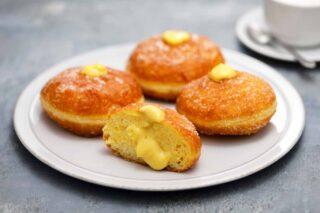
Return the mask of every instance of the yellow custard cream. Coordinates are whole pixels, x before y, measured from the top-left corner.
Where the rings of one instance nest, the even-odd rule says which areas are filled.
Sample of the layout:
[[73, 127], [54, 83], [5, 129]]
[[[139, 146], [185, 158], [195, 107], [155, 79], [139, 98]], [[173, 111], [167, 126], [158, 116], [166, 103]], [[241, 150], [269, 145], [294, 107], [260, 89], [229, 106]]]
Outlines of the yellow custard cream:
[[161, 170], [165, 168], [168, 164], [170, 158], [170, 154], [163, 151], [157, 142], [146, 134], [142, 134], [138, 142], [136, 147], [136, 151], [137, 157], [142, 158], [149, 166], [155, 170]]
[[155, 122], [161, 122], [163, 121], [165, 117], [165, 113], [159, 108], [153, 105], [145, 105], [140, 108], [139, 111], [140, 112], [147, 117], [150, 121]]
[[163, 40], [167, 43], [171, 45], [178, 45], [183, 43], [189, 40], [191, 37], [190, 33], [183, 31], [165, 31], [162, 35]]
[[227, 79], [235, 77], [237, 74], [237, 72], [231, 67], [225, 64], [219, 64], [212, 69], [209, 74], [209, 78], [214, 81], [220, 81], [224, 79]]
[[104, 65], [100, 64], [93, 64], [91, 65], [87, 65], [84, 67], [83, 68], [80, 72], [81, 74], [86, 75], [91, 77], [95, 77], [99, 76], [106, 75], [108, 72], [107, 68]]
[[151, 129], [150, 127], [155, 123], [159, 123], [165, 120], [165, 114], [159, 107], [151, 105], [145, 105], [139, 109], [140, 116], [148, 121], [149, 125], [145, 127], [139, 127], [135, 125], [131, 125], [127, 127], [128, 134], [136, 141], [136, 156], [144, 160], [149, 166], [155, 170], [162, 170], [167, 166], [170, 159], [170, 154], [162, 150], [158, 142], [152, 137]]

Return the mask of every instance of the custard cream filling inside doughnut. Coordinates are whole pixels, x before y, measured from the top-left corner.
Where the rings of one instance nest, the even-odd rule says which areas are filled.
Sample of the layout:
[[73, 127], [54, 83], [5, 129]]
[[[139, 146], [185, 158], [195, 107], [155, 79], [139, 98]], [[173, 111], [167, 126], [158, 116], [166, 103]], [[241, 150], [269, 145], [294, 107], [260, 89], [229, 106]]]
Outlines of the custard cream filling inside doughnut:
[[[127, 107], [111, 115], [107, 121], [103, 129], [103, 139], [106, 144], [114, 154], [127, 160], [147, 165], [153, 169], [157, 170], [166, 169], [173, 171], [183, 171], [191, 166], [199, 156], [199, 150], [194, 147], [193, 143], [189, 143], [189, 136], [182, 134], [174, 122], [176, 121], [165, 110], [157, 106], [152, 105], [151, 108], [149, 104], [147, 105], [141, 105], [138, 107]], [[154, 112], [153, 107], [156, 107]]]
[[165, 168], [168, 164], [171, 156], [169, 152], [165, 152], [157, 141], [152, 133], [154, 128], [153, 124], [159, 124], [164, 121], [165, 117], [165, 113], [159, 108], [155, 106], [151, 105], [145, 105], [140, 108], [138, 112], [132, 114], [144, 124], [138, 125], [134, 123], [129, 124], [125, 129], [125, 133], [130, 137], [134, 145], [135, 153], [136, 156], [150, 166], [153, 170], [161, 170]]
[[[108, 115], [101, 115], [87, 116], [83, 116], [75, 115], [70, 113], [64, 112], [54, 107], [48, 102], [42, 98], [41, 97], [41, 101], [43, 106], [46, 110], [47, 111], [51, 113], [55, 116], [63, 120], [74, 123], [78, 123], [86, 125], [104, 125]], [[144, 100], [143, 96], [142, 98], [141, 98], [136, 102], [138, 103], [143, 102]]]
[[138, 110], [142, 115], [143, 118], [147, 119], [147, 125], [144, 127], [139, 127], [134, 125], [130, 125], [127, 129], [132, 138], [136, 139], [136, 154], [138, 158], [142, 158], [150, 167], [156, 170], [162, 170], [167, 166], [170, 159], [170, 153], [163, 151], [160, 146], [152, 136], [149, 132], [150, 128], [149, 127], [155, 123], [161, 123], [165, 118], [165, 114], [162, 110], [155, 106], [151, 105], [145, 105]]
[[139, 109], [139, 113], [140, 112], [144, 115], [152, 122], [157, 122], [159, 123], [163, 121], [165, 117], [165, 113], [162, 110], [155, 106], [151, 105], [145, 105]]
[[259, 122], [270, 116], [275, 112], [277, 103], [276, 104], [276, 100], [271, 106], [264, 110], [251, 116], [242, 117], [230, 119], [220, 120], [211, 121], [201, 120], [194, 117], [188, 116], [190, 120], [198, 125], [208, 127], [231, 127], [245, 125], [249, 125], [256, 122]]

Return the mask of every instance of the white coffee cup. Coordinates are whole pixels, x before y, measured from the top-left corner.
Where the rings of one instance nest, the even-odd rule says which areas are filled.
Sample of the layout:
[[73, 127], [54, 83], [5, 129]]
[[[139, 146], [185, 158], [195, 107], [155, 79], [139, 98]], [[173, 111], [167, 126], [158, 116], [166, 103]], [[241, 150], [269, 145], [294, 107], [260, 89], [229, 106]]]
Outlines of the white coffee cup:
[[314, 46], [320, 44], [320, 0], [264, 0], [264, 9], [266, 21], [270, 29], [274, 36], [283, 42], [291, 46], [304, 47]]

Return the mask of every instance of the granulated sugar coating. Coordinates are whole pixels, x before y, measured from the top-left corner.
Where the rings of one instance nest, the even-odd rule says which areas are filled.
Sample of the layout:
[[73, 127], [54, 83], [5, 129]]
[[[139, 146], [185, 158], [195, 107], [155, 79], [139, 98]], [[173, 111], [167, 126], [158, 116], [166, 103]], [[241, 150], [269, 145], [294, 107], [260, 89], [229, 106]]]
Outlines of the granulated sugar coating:
[[144, 80], [167, 83], [186, 83], [198, 78], [206, 74], [216, 65], [224, 61], [223, 57], [217, 45], [206, 37], [192, 34], [189, 40], [179, 45], [172, 45], [168, 44], [163, 40], [161, 35], [154, 36], [138, 44], [130, 57], [128, 67], [129, 71], [133, 73], [138, 78]]
[[140, 100], [142, 96], [142, 92], [132, 77], [127, 73], [108, 68], [108, 74], [103, 76], [93, 77], [81, 74], [80, 73], [81, 68], [70, 68], [59, 74], [48, 82], [44, 87], [41, 93], [42, 97], [54, 107], [65, 112], [73, 113], [81, 115], [98, 115], [107, 113], [112, 105], [125, 106], [136, 101]]
[[216, 65], [225, 62], [218, 46], [212, 41], [205, 37], [190, 33], [187, 39], [178, 44], [169, 43], [165, 41], [162, 35], [153, 36], [139, 43], [133, 51], [129, 59], [127, 68], [129, 72], [133, 74], [138, 83], [142, 89], [145, 95], [150, 96], [157, 99], [174, 101], [176, 99], [184, 85], [207, 74]]
[[253, 75], [243, 72], [238, 72], [235, 77], [217, 82], [212, 80], [207, 75], [191, 83], [184, 88], [177, 100], [177, 110], [191, 120], [198, 128], [200, 132], [211, 134], [228, 134], [226, 135], [250, 134], [254, 133], [267, 124], [276, 110], [276, 97], [274, 91], [268, 83], [261, 79]]
[[130, 74], [109, 68], [107, 74], [96, 76], [92, 76], [81, 73], [82, 67], [78, 67], [65, 70], [47, 82], [41, 91], [40, 99], [43, 108], [50, 118], [64, 128], [78, 135], [85, 136], [97, 136], [102, 134], [102, 129], [109, 114], [114, 111], [129, 104], [139, 102], [143, 100], [142, 92], [138, 85]]

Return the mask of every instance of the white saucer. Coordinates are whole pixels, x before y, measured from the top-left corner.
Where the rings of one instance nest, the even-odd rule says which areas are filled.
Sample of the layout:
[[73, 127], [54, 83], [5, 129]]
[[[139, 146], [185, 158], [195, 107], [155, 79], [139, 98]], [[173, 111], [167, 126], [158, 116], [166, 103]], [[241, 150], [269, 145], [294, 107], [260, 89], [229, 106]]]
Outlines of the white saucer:
[[[235, 180], [252, 174], [274, 163], [287, 153], [297, 142], [303, 130], [305, 122], [305, 112], [302, 100], [297, 92], [289, 82], [272, 68], [265, 64], [255, 59], [240, 53], [224, 49], [222, 51], [228, 63], [237, 69], [245, 70], [261, 77], [271, 84], [275, 91], [277, 98], [277, 111], [266, 128], [257, 134], [246, 137], [215, 137], [201, 136], [202, 144], [202, 151], [200, 159], [194, 168], [184, 173], [177, 173], [165, 171], [153, 171], [147, 167], [123, 160], [110, 153], [100, 137], [96, 138], [87, 138], [75, 136], [59, 127], [47, 117], [42, 109], [39, 99], [40, 90], [47, 81], [65, 68], [94, 63], [102, 63], [115, 68], [124, 69], [129, 55], [136, 44], [121, 45], [94, 50], [67, 60], [46, 70], [29, 84], [20, 97], [16, 105], [14, 117], [14, 126], [17, 134], [23, 145], [37, 158], [49, 166], [70, 176], [89, 182], [106, 186], [132, 190], [165, 191], [188, 189], [210, 186]], [[174, 108], [174, 103], [164, 103], [169, 107]]]
[[[267, 28], [266, 22], [265, 22], [262, 8], [260, 7], [251, 10], [242, 16], [238, 21], [236, 27], [236, 32], [237, 36], [242, 43], [249, 48], [254, 51], [266, 56], [276, 59], [287, 61], [295, 61], [293, 56], [284, 49], [279, 46], [275, 45], [274, 46], [260, 45], [255, 42], [248, 36], [247, 32], [247, 28], [248, 24], [254, 22], [263, 26]], [[314, 61], [320, 61], [320, 45], [310, 48], [298, 49], [299, 53], [307, 59]]]

